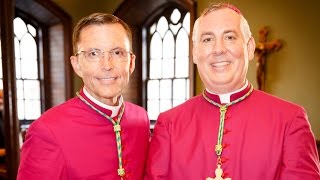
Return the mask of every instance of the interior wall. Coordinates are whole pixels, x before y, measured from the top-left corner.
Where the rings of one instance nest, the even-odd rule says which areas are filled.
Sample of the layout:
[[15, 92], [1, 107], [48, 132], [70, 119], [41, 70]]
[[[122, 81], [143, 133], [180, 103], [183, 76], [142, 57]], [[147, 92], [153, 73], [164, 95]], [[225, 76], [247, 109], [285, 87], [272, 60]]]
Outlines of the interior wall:
[[[258, 40], [258, 31], [263, 26], [268, 26], [271, 30], [267, 39], [271, 40], [277, 38], [281, 39], [284, 43], [283, 48], [278, 52], [272, 54], [267, 58], [266, 92], [273, 94], [284, 99], [298, 104], [304, 107], [308, 114], [310, 123], [316, 138], [320, 141], [320, 113], [319, 109], [320, 105], [320, 80], [318, 70], [320, 66], [320, 59], [318, 54], [320, 51], [320, 46], [318, 46], [320, 39], [318, 35], [320, 31], [320, 26], [316, 25], [319, 21], [317, 17], [320, 10], [320, 1], [306, 0], [302, 3], [298, 1], [272, 0], [267, 1], [245, 0], [227, 0], [239, 7], [251, 26], [251, 30], [256, 41]], [[94, 12], [107, 12], [111, 13], [121, 4], [122, 0], [115, 0], [107, 1], [99, 0], [94, 2], [81, 0], [53, 0], [72, 16], [74, 22], [76, 22], [82, 17]], [[257, 88], [256, 79], [256, 59], [250, 63], [248, 74], [248, 80]], [[210, 0], [198, 0], [197, 10], [198, 14], [212, 1]], [[201, 93], [203, 86], [198, 76], [196, 82], [196, 94]], [[74, 85], [74, 89], [78, 90], [82, 85], [81, 81], [75, 77]]]

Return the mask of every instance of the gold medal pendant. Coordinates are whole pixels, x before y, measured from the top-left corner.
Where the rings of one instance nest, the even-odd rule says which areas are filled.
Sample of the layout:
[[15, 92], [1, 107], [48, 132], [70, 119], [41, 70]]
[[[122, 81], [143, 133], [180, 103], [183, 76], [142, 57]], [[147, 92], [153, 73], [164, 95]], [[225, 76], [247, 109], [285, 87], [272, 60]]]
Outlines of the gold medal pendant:
[[222, 178], [223, 170], [222, 171], [221, 166], [222, 165], [218, 164], [216, 169], [215, 172], [215, 176], [217, 177], [213, 178], [209, 178], [211, 177], [206, 178], [206, 180], [233, 180], [230, 178]]

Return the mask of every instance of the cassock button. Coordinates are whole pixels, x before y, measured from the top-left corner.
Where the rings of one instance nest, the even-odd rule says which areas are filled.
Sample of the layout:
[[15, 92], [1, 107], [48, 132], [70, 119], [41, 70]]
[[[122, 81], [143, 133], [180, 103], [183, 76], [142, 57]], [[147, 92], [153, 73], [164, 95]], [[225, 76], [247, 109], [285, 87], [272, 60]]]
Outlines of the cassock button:
[[226, 114], [225, 119], [226, 120], [230, 119], [231, 117], [231, 115], [230, 114]]
[[228, 160], [228, 158], [222, 157], [221, 158], [221, 162], [224, 163]]
[[128, 163], [128, 160], [126, 159], [123, 160], [123, 164], [125, 167]]
[[229, 173], [225, 172], [223, 172], [222, 177], [225, 178], [229, 177]]
[[129, 179], [132, 175], [132, 173], [128, 172], [127, 174], [126, 172], [125, 179]]
[[223, 149], [227, 148], [227, 147], [231, 145], [229, 144], [225, 143], [222, 145]]
[[224, 129], [223, 134], [226, 134], [230, 132], [230, 130], [226, 129]]

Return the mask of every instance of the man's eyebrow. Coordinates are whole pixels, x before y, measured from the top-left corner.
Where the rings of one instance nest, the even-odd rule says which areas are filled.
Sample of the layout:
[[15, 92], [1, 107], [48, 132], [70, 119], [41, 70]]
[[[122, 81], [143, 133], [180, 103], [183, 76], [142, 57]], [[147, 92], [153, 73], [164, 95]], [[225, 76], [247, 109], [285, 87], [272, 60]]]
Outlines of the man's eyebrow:
[[201, 37], [209, 35], [210, 37], [210, 35], [213, 36], [215, 34], [211, 32], [202, 32], [200, 36]]
[[224, 34], [230, 33], [234, 33], [237, 34], [236, 30], [230, 29], [231, 30], [226, 30], [225, 29]]
[[[214, 33], [209, 31], [207, 32], [202, 32], [200, 35], [200, 37], [207, 36], [214, 36]], [[229, 33], [233, 33], [237, 34], [236, 30], [230, 29], [231, 30], [226, 30], [222, 33], [225, 34]]]

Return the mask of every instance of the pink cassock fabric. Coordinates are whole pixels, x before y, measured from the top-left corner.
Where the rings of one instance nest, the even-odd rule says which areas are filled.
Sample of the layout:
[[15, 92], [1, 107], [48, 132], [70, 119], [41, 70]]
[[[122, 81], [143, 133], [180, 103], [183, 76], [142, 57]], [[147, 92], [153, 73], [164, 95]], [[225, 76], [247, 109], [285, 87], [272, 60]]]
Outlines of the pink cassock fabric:
[[[21, 180], [118, 180], [121, 178], [117, 175], [118, 163], [117, 149], [115, 136], [112, 123], [85, 104], [78, 98], [73, 98], [65, 103], [49, 110], [33, 123], [28, 130], [21, 152], [21, 157], [17, 180]], [[125, 102], [125, 111], [121, 123], [122, 132], [121, 130], [123, 157], [123, 162], [126, 173], [125, 180], [135, 180], [142, 179], [145, 166], [150, 132], [149, 129], [149, 121], [146, 111], [142, 108], [130, 103]], [[105, 109], [105, 113], [110, 113], [110, 111]]]
[[[251, 95], [244, 100], [229, 107], [226, 116], [223, 139], [222, 166], [224, 173], [223, 178], [229, 177], [233, 180], [319, 180], [319, 158], [317, 153], [315, 140], [308, 121], [307, 116], [303, 108], [294, 104], [290, 103], [257, 90], [254, 90]], [[154, 133], [150, 143], [145, 180], [204, 180], [208, 177], [214, 178], [217, 160], [215, 149], [219, 126], [219, 108], [209, 103], [200, 95], [189, 100], [185, 103], [160, 115], [155, 126]], [[249, 91], [249, 86], [244, 90], [231, 96], [232, 101], [242, 96]], [[213, 101], [220, 102], [219, 97], [208, 93], [206, 93]]]

